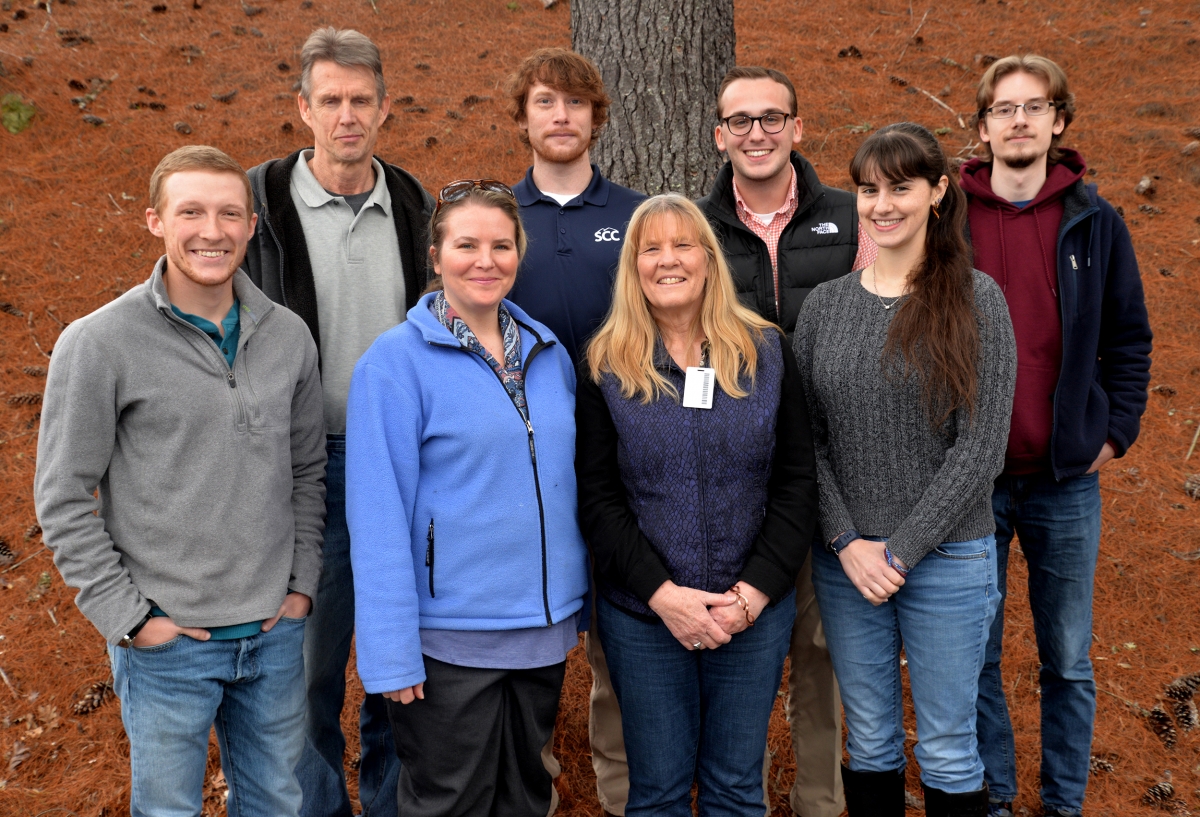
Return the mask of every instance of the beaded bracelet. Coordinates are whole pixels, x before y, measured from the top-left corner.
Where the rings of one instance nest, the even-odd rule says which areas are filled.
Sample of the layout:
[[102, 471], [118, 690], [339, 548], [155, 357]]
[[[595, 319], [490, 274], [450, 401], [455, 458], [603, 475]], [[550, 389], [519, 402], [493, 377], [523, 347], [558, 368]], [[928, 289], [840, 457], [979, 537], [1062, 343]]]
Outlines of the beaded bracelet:
[[755, 617], [749, 612], [749, 603], [745, 596], [736, 589], [736, 585], [730, 588], [730, 592], [734, 593], [737, 598], [738, 605], [742, 610], [746, 618], [748, 626], [753, 626], [755, 622]]
[[910, 568], [903, 566], [901, 562], [895, 558], [889, 548], [885, 548], [885, 556], [887, 564], [899, 573], [903, 577], [907, 577]]

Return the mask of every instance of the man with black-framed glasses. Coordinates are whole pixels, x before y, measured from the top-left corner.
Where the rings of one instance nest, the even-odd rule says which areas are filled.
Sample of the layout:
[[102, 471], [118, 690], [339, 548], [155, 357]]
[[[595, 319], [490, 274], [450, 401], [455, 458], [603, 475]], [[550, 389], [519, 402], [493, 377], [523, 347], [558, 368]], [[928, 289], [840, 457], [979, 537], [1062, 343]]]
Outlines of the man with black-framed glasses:
[[[801, 142], [803, 124], [798, 115], [795, 88], [785, 74], [774, 69], [738, 66], [726, 73], [717, 93], [716, 145], [729, 159], [718, 175], [710, 194], [697, 202], [721, 241], [741, 301], [767, 319], [778, 323], [791, 338], [802, 301], [814, 287], [872, 262], [875, 247], [865, 236], [861, 247], [854, 194], [821, 184], [812, 165], [795, 149]], [[788, 709], [797, 774], [789, 800], [797, 817], [836, 817], [845, 809], [841, 781], [841, 706], [811, 580], [811, 566], [806, 563], [797, 580], [797, 612], [791, 640]]]
[[995, 278], [1004, 291], [1016, 336], [1018, 373], [1004, 472], [996, 480], [993, 495], [1001, 602], [990, 633], [977, 703], [977, 735], [994, 817], [1011, 817], [1016, 788], [1014, 741], [1000, 670], [1008, 553], [1014, 535], [1018, 536], [1028, 569], [1029, 598], [1039, 653], [1041, 710], [1041, 801], [1045, 815], [1076, 817], [1081, 814], [1088, 778], [1096, 689], [1090, 659], [1093, 584], [1100, 539], [1101, 513], [1098, 472], [1111, 458], [1122, 456], [1136, 439], [1147, 396], [1151, 334], [1131, 238], [1121, 218], [1084, 178], [1086, 166], [1080, 154], [1058, 145], [1074, 115], [1075, 101], [1061, 67], [1043, 56], [1008, 56], [989, 67], [978, 87], [976, 123], [986, 158], [969, 160], [961, 169], [962, 188], [969, 198], [969, 226], [975, 266]]

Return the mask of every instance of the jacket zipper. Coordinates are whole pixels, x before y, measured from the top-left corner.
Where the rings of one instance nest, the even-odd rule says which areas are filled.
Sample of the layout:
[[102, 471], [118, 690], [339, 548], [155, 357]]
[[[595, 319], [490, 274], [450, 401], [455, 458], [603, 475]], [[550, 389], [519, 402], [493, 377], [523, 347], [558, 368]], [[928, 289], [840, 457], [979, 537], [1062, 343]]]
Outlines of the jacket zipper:
[[431, 598], [435, 597], [434, 582], [434, 544], [435, 540], [434, 531], [434, 521], [432, 516], [428, 527], [427, 540], [428, 543], [427, 548], [425, 564], [429, 569], [429, 589]]
[[[542, 584], [542, 592], [544, 611], [547, 626], [553, 626], [553, 621], [548, 596], [548, 562], [545, 511], [538, 470], [535, 436], [532, 424], [509, 399], [510, 403], [526, 427], [539, 515], [541, 550]], [[523, 363], [522, 371], [526, 383], [528, 369], [533, 359], [542, 349], [553, 344], [542, 341], [539, 339]], [[491, 367], [487, 366], [503, 388], [503, 379]], [[458, 349], [469, 355], [473, 353], [459, 345], [449, 347]], [[432, 544], [428, 556], [432, 559]], [[505, 397], [509, 397], [505, 388]]]
[[[244, 402], [238, 389], [234, 370], [228, 363], [211, 338], [198, 327], [181, 319], [177, 319], [178, 322], [203, 335], [205, 340], [211, 345], [225, 371], [225, 378], [229, 388], [233, 391], [235, 406], [235, 422], [239, 429], [247, 425], [247, 414]], [[243, 345], [243, 352], [246, 345]], [[237, 360], [235, 356], [235, 366]]]

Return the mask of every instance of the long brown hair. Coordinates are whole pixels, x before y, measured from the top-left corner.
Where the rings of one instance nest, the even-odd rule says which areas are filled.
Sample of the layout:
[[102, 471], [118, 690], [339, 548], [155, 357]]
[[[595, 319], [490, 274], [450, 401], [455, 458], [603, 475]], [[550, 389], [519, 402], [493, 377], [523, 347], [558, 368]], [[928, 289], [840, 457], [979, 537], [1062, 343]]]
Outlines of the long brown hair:
[[590, 377], [598, 383], [602, 372], [610, 372], [620, 381], [622, 396], [650, 403], [663, 393], [678, 397], [675, 387], [655, 369], [653, 358], [658, 329], [641, 286], [636, 262], [644, 240], [662, 228], [665, 218], [674, 217], [685, 229], [689, 227], [707, 256], [707, 274], [697, 326], [709, 342], [709, 360], [719, 386], [729, 397], [742, 398], [749, 394], [738, 382], [744, 372], [753, 384], [757, 362], [757, 345], [762, 339], [764, 330], [776, 328], [738, 301], [730, 272], [710, 224], [695, 204], [677, 193], [667, 193], [648, 198], [634, 212], [627, 227], [615, 281], [613, 302], [607, 317], [586, 348]]
[[975, 305], [971, 253], [965, 237], [967, 202], [934, 135], [921, 125], [905, 121], [881, 128], [864, 141], [851, 162], [850, 173], [856, 185], [922, 179], [936, 187], [944, 175], [949, 184], [938, 208], [938, 216], [930, 215], [926, 228], [924, 258], [910, 274], [908, 296], [890, 325], [881, 358], [886, 371], [891, 372], [898, 355], [903, 364], [903, 376], [915, 373], [921, 385], [923, 400], [932, 425], [940, 428], [954, 411], [964, 406], [973, 414], [977, 392], [980, 339]]

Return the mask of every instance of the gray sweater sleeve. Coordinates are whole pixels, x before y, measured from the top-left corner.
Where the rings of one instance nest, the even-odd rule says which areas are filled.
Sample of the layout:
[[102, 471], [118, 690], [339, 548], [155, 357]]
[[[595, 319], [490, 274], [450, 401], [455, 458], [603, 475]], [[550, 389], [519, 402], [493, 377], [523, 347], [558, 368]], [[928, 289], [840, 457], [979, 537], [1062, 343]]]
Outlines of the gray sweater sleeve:
[[322, 564], [323, 535], [325, 524], [325, 476], [326, 460], [323, 397], [316, 346], [305, 330], [303, 372], [296, 386], [292, 401], [291, 452], [293, 479], [292, 504], [295, 528], [295, 544], [288, 591], [303, 593], [315, 601]]
[[79, 588], [75, 603], [110, 643], [115, 643], [149, 613], [150, 603], [141, 595], [122, 561], [107, 530], [95, 492], [112, 459], [116, 435], [120, 355], [110, 354], [102, 339], [85, 334], [87, 321], [78, 321], [65, 329], [56, 344], [48, 375], [42, 411], [34, 489], [35, 505], [45, 540], [67, 585]]
[[1016, 376], [1016, 345], [1006, 302], [997, 284], [987, 274], [976, 272], [974, 281], [980, 334], [980, 351], [976, 405], [972, 417], [964, 407], [956, 413], [957, 436], [935, 476], [925, 489], [920, 500], [887, 541], [890, 551], [911, 568], [944, 540], [967, 506], [969, 498], [991, 483], [1003, 468]]
[[830, 462], [828, 424], [813, 384], [813, 349], [816, 338], [821, 331], [821, 319], [824, 313], [822, 291], [819, 287], [808, 295], [801, 308], [794, 333], [793, 350], [799, 367], [813, 432], [813, 440], [819, 491], [818, 513], [820, 533], [824, 542], [831, 541], [843, 532], [854, 527], [854, 521], [840, 490]]

